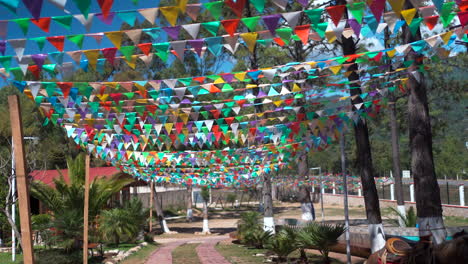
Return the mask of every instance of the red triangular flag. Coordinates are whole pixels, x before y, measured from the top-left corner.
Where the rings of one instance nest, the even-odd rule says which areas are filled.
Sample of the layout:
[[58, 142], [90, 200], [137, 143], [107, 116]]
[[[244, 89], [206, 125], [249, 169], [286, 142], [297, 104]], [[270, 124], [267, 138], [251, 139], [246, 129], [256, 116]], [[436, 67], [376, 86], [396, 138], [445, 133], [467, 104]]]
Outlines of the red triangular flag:
[[61, 52], [63, 52], [64, 44], [65, 37], [63, 36], [55, 36], [53, 37], [48, 37], [46, 38], [55, 48]]
[[437, 23], [439, 19], [439, 17], [440, 16], [437, 15], [433, 16], [425, 17], [424, 20], [429, 30], [432, 30], [435, 26]]
[[330, 16], [335, 26], [339, 26], [338, 25], [342, 17], [346, 7], [345, 5], [338, 5], [334, 6], [326, 7], [326, 9]]
[[34, 19], [30, 19], [34, 24], [44, 31], [44, 32], [49, 33], [49, 30], [51, 19], [50, 17], [43, 17], [45, 18]]
[[115, 55], [117, 51], [117, 48], [113, 47], [114, 48], [107, 48], [101, 49], [101, 51], [103, 55], [112, 66], [114, 65]]
[[73, 83], [69, 82], [57, 82], [57, 85], [61, 88], [64, 98], [67, 98], [73, 85]]
[[102, 11], [104, 18], [107, 18], [109, 14], [113, 4], [113, 0], [98, 0], [98, 3]]
[[221, 90], [213, 84], [212, 84], [209, 91], [211, 93], [217, 93], [221, 92]]
[[148, 56], [151, 51], [152, 47], [152, 43], [142, 43], [137, 45], [143, 53], [147, 56]]
[[296, 26], [294, 30], [295, 34], [299, 37], [304, 45], [306, 45], [307, 44], [309, 39], [310, 25], [308, 24], [306, 25], [304, 25]]
[[462, 12], [458, 12], [457, 14], [459, 18], [460, 22], [463, 28], [466, 24], [467, 26], [468, 20], [468, 11], [464, 11]]
[[245, 1], [247, 0], [238, 0], [234, 2], [233, 0], [226, 0], [225, 3], [226, 5], [230, 7], [235, 14], [240, 18], [242, 17], [242, 13], [245, 6]]
[[236, 31], [237, 30], [240, 19], [231, 19], [229, 20], [222, 20], [221, 22], [224, 28], [228, 34], [232, 37], [234, 36], [234, 34]]
[[38, 65], [30, 65], [32, 66], [28, 66], [28, 70], [32, 73], [35, 78], [38, 79], [40, 78], [40, 69]]

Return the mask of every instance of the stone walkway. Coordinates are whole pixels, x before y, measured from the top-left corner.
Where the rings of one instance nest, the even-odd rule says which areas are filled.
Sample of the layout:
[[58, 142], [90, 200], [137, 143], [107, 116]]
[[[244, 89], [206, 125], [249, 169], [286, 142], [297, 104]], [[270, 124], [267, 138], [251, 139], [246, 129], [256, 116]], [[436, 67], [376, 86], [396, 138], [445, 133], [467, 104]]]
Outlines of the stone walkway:
[[196, 248], [197, 254], [202, 264], [230, 264], [222, 255], [218, 253], [218, 252], [214, 247], [217, 243], [227, 238], [225, 237], [219, 237], [207, 240], [206, 240]]
[[196, 249], [199, 259], [202, 264], [230, 264], [227, 260], [215, 250], [214, 246], [219, 242], [228, 238], [228, 236], [213, 236], [209, 237], [205, 237], [186, 239], [188, 238], [179, 239], [175, 239], [170, 242], [165, 243], [150, 256], [146, 262], [146, 264], [172, 264], [172, 251], [178, 247], [186, 243], [193, 242], [197, 242], [201, 243]]

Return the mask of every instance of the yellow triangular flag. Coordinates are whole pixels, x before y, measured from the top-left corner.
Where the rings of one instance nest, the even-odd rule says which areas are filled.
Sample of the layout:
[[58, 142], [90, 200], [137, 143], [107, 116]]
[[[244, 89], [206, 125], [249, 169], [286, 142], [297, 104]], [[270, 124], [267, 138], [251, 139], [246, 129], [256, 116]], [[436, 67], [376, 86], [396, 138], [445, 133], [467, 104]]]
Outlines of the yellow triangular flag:
[[122, 31], [115, 31], [113, 32], [106, 32], [105, 34], [108, 39], [113, 43], [116, 48], [120, 49], [121, 45], [121, 44], [123, 33]]
[[404, 4], [405, 0], [388, 0], [388, 1], [392, 8], [394, 13], [400, 15], [402, 9]]
[[164, 125], [166, 130], [168, 133], [169, 135], [171, 133], [173, 125], [175, 124], [172, 123], [167, 123]]
[[243, 81], [245, 78], [246, 72], [242, 72], [234, 74], [234, 77], [240, 81]]
[[130, 68], [135, 69], [136, 65], [136, 62], [139, 56], [137, 55], [132, 55], [131, 60], [132, 61], [125, 60], [125, 61], [128, 65]]
[[333, 75], [339, 74], [337, 73], [341, 70], [342, 66], [343, 65], [338, 65], [334, 66], [330, 66], [329, 69], [335, 74]]
[[99, 49], [94, 49], [92, 50], [87, 50], [83, 51], [88, 60], [88, 64], [93, 68], [96, 66], [98, 57], [99, 57], [100, 51]]
[[331, 43], [335, 42], [336, 40], [337, 39], [335, 34], [334, 31], [328, 31], [325, 33], [327, 40], [328, 38], [328, 42]]
[[189, 115], [185, 113], [183, 113], [179, 114], [179, 116], [180, 118], [184, 124], [187, 124], [189, 116]]
[[177, 0], [177, 5], [183, 14], [184, 13], [186, 12], [186, 8], [188, 1], [189, 0]]
[[176, 25], [178, 16], [180, 9], [178, 6], [167, 6], [165, 7], [160, 7], [160, 9], [159, 9], [169, 23], [173, 26], [175, 26]]
[[258, 37], [258, 33], [254, 32], [247, 32], [249, 33], [244, 33], [240, 34], [240, 35], [244, 41], [247, 46], [249, 51], [252, 53], [254, 52], [255, 48], [256, 41]]
[[394, 49], [391, 50], [386, 52], [388, 56], [392, 58], [392, 56], [393, 58], [396, 53], [396, 50]]
[[416, 7], [411, 9], [403, 10], [402, 9], [401, 14], [405, 20], [408, 26], [409, 25], [410, 25], [417, 11]]
[[300, 92], [301, 90], [300, 86], [295, 83], [294, 83], [293, 87], [292, 92]]
[[221, 77], [220, 77], [214, 81], [214, 84], [225, 83], [224, 79]]
[[453, 33], [452, 31], [449, 31], [440, 35], [441, 39], [443, 40], [445, 44], [447, 44], [451, 37]]
[[256, 84], [247, 84], [246, 87], [246, 89], [252, 89], [258, 87]]

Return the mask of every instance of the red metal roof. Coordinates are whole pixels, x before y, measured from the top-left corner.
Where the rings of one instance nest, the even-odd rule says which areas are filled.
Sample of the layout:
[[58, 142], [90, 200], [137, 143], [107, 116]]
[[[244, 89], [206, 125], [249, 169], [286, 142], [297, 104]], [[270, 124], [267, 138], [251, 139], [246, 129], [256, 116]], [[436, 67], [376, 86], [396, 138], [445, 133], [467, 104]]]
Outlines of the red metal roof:
[[[53, 179], [61, 177], [58, 170], [35, 170], [30, 173], [30, 176], [35, 180], [41, 181], [46, 184], [50, 186], [54, 187]], [[97, 177], [110, 177], [120, 171], [114, 167], [96, 167], [94, 168], [90, 168], [90, 182]], [[60, 170], [64, 178], [67, 183], [69, 182], [68, 173], [68, 169]]]

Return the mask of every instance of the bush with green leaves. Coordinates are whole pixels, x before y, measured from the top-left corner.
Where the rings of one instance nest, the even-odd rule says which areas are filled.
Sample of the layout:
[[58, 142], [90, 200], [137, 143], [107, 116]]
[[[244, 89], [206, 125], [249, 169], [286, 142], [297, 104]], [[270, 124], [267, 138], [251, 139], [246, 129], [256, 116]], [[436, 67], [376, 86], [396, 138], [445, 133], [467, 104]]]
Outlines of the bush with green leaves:
[[274, 234], [270, 231], [265, 231], [261, 229], [258, 229], [254, 230], [250, 230], [245, 233], [242, 241], [245, 245], [256, 248], [257, 249], [261, 249], [265, 247], [265, 246], [269, 241], [273, 235]]
[[35, 235], [35, 239], [34, 243], [37, 244], [43, 244], [46, 248], [51, 246], [55, 244], [55, 237], [54, 233], [51, 229], [52, 225], [52, 218], [50, 215], [46, 214], [39, 214], [37, 215], [32, 215], [31, 218], [32, 230]]
[[282, 229], [276, 234], [271, 237], [265, 247], [272, 252], [277, 255], [276, 263], [279, 263], [287, 261], [290, 254], [297, 249], [295, 241], [295, 233], [290, 230]]
[[237, 231], [238, 239], [239, 239], [241, 243], [245, 243], [245, 238], [248, 233], [251, 233], [257, 230], [262, 230], [261, 215], [260, 213], [253, 211], [247, 211], [249, 212], [244, 212], [240, 214], [240, 219], [237, 224]]
[[105, 242], [116, 244], [117, 246], [123, 241], [128, 241], [137, 236], [139, 229], [138, 224], [134, 222], [134, 217], [126, 209], [120, 208], [115, 208], [109, 210], [103, 211], [99, 220], [99, 230], [103, 237]]
[[397, 219], [392, 218], [391, 220], [395, 225], [399, 225], [399, 219], [402, 219], [405, 227], [416, 227], [417, 221], [417, 216], [415, 211], [413, 207], [412, 206], [406, 211], [406, 215], [402, 215], [400, 211], [397, 209], [393, 207], [389, 207], [388, 210], [389, 210], [391, 215], [396, 215]]
[[226, 197], [226, 201], [227, 203], [231, 203], [231, 206], [234, 207], [234, 204], [237, 198], [237, 195], [234, 193], [228, 193]]
[[330, 260], [328, 256], [332, 246], [338, 243], [338, 239], [345, 231], [344, 225], [340, 224], [335, 225], [327, 224], [323, 223], [311, 222], [301, 229], [297, 231], [296, 236], [295, 243], [297, 248], [301, 249], [301, 258], [307, 258], [305, 255], [304, 250], [308, 248], [315, 248], [319, 250], [323, 257], [324, 263], [330, 263]]

